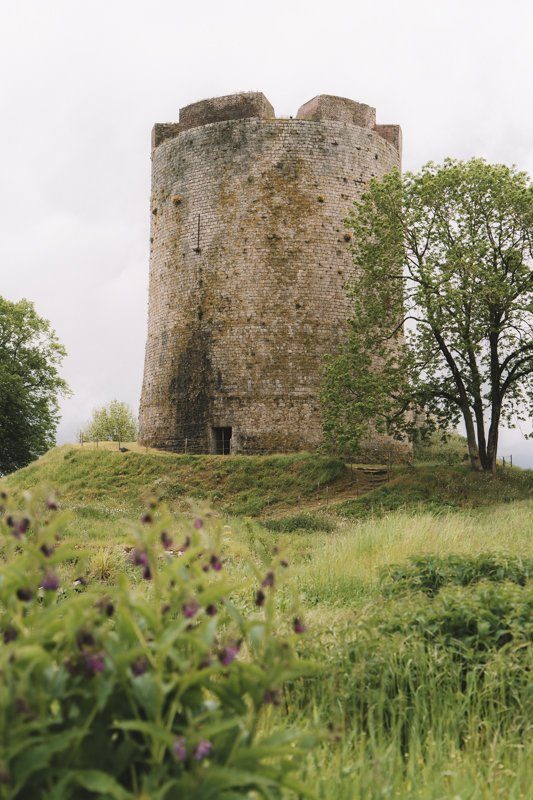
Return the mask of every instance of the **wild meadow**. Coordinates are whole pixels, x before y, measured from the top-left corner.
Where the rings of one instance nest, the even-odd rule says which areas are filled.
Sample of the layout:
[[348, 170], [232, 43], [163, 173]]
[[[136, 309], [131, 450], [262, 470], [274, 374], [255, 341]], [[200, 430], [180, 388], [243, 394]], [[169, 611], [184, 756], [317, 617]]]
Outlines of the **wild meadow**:
[[0, 668], [5, 679], [0, 693], [1, 798], [253, 798], [419, 799], [530, 798], [532, 772], [533, 474], [510, 469], [493, 477], [473, 475], [460, 464], [431, 462], [395, 472], [372, 492], [339, 461], [311, 455], [247, 459], [188, 457], [61, 448], [4, 481], [0, 599]]

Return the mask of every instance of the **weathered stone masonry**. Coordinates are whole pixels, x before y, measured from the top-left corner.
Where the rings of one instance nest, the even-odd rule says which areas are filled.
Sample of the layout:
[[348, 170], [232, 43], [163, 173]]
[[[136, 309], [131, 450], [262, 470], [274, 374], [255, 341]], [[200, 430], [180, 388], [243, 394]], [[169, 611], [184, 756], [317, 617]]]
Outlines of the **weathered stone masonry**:
[[[153, 133], [149, 315], [144, 379], [140, 412], [140, 439], [145, 444], [181, 452], [218, 452], [231, 432], [231, 452], [256, 453], [313, 449], [322, 442], [319, 398], [323, 357], [335, 350], [343, 334], [349, 309], [344, 286], [354, 271], [343, 221], [352, 202], [361, 196], [369, 180], [400, 165], [401, 133], [397, 125], [376, 126], [374, 108], [341, 98], [320, 95], [301, 107], [296, 119], [276, 119], [272, 107], [261, 93], [246, 93], [196, 103], [180, 110], [180, 122], [155, 126]], [[384, 440], [368, 443], [367, 454], [383, 457]]]

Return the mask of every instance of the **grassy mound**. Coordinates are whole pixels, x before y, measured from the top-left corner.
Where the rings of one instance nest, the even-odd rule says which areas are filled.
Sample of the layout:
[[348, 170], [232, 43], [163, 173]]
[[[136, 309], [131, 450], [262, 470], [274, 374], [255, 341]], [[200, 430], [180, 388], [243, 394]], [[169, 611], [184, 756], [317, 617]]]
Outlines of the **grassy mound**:
[[101, 520], [136, 514], [148, 498], [155, 495], [175, 508], [186, 508], [190, 498], [206, 502], [227, 515], [262, 517], [270, 530], [289, 533], [294, 530], [331, 530], [331, 522], [324, 523], [323, 511], [345, 518], [361, 519], [397, 511], [428, 511], [437, 513], [527, 499], [533, 496], [533, 470], [501, 469], [494, 475], [473, 473], [467, 465], [421, 464], [412, 469], [395, 468], [392, 479], [375, 489], [368, 469], [350, 469], [339, 459], [318, 454], [304, 453], [263, 456], [235, 456], [181, 455], [137, 448], [121, 454], [118, 449], [64, 446], [52, 450], [36, 462], [6, 478], [7, 485], [15, 489], [26, 490], [42, 485], [55, 488], [64, 504], [88, 520]]
[[474, 473], [468, 466], [433, 466], [421, 465], [408, 472], [404, 472], [388, 483], [363, 496], [337, 504], [335, 508], [336, 513], [346, 518], [362, 518], [402, 510], [426, 510], [434, 512], [445, 512], [453, 510], [477, 508], [488, 505], [506, 503], [533, 497], [533, 470], [499, 469], [495, 474], [485, 473]]
[[164, 501], [178, 504], [190, 497], [209, 502], [229, 514], [255, 516], [267, 509], [282, 505], [289, 506], [297, 504], [301, 498], [309, 498], [326, 487], [347, 485], [350, 479], [349, 471], [340, 459], [308, 453], [265, 456], [210, 456], [180, 455], [154, 451], [142, 452], [64, 446], [54, 449], [37, 461], [6, 478], [9, 486], [26, 490], [43, 483], [56, 488], [64, 504], [84, 506], [84, 514], [89, 516], [103, 513], [99, 505], [137, 509], [149, 495], [156, 495]]

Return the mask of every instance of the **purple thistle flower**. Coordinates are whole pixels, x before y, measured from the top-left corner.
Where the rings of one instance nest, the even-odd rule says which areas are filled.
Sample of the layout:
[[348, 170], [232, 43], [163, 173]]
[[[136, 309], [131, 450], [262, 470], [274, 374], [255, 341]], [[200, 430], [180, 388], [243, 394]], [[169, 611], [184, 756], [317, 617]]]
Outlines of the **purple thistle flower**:
[[216, 605], [212, 604], [211, 604], [206, 607], [206, 613], [210, 616], [215, 616], [217, 613], [217, 609]]
[[95, 645], [95, 640], [93, 636], [90, 632], [81, 630], [76, 637], [76, 641], [78, 648], [82, 651], [87, 648], [93, 648]]
[[274, 572], [272, 571], [268, 571], [262, 583], [262, 587], [267, 588], [267, 587], [271, 588], [274, 586], [275, 580]]
[[171, 536], [165, 531], [162, 531], [160, 539], [161, 539], [161, 543], [165, 550], [170, 550], [173, 544], [173, 540]]
[[69, 657], [64, 663], [65, 668], [72, 677], [76, 676], [79, 672], [79, 664], [75, 661]]
[[280, 561], [280, 565], [285, 568], [287, 568], [289, 565], [287, 560], [283, 559], [281, 560]]
[[13, 641], [17, 639], [18, 633], [16, 629], [12, 626], [7, 626], [3, 632], [3, 638], [4, 644], [8, 644]]
[[47, 502], [46, 503], [48, 510], [55, 511], [59, 510], [58, 509], [58, 505], [54, 498], [48, 498]]
[[197, 601], [193, 599], [182, 605], [182, 609], [185, 617], [190, 618], [194, 617], [197, 613], [200, 607]]
[[179, 762], [183, 762], [186, 758], [187, 754], [186, 741], [184, 737], [175, 737], [173, 744], [173, 753], [175, 757]]
[[131, 665], [130, 669], [134, 676], [138, 677], [144, 674], [148, 668], [148, 659], [144, 656], [139, 656]]
[[148, 524], [152, 522], [152, 516], [149, 512], [145, 512], [141, 517], [140, 519], [141, 523], [146, 524]]
[[100, 606], [100, 610], [108, 617], [112, 617], [115, 611], [115, 607], [113, 603], [110, 601], [103, 601], [101, 605]]
[[305, 625], [301, 619], [297, 617], [295, 617], [293, 621], [293, 629], [295, 633], [300, 634], [304, 633], [307, 629]]
[[27, 517], [23, 517], [19, 522], [17, 528], [18, 526], [18, 531], [22, 534], [26, 533], [28, 530], [30, 526], [30, 519]]
[[147, 563], [143, 568], [141, 574], [143, 579], [147, 580], [151, 580], [152, 579], [152, 575], [150, 567]]
[[203, 739], [199, 741], [199, 742], [195, 750], [194, 755], [195, 760], [199, 761], [209, 756], [212, 750], [212, 743], [208, 740]]
[[40, 549], [44, 556], [48, 558], [52, 555], [54, 551], [54, 547], [46, 543], [43, 543], [40, 548]]
[[239, 651], [240, 647], [240, 643], [231, 643], [222, 649], [218, 654], [218, 658], [220, 662], [223, 666], [229, 666], [235, 659]]
[[139, 566], [145, 566], [148, 562], [148, 557], [145, 551], [136, 548], [131, 551], [130, 557], [134, 565]]
[[265, 692], [263, 699], [264, 703], [271, 704], [275, 706], [279, 706], [281, 702], [281, 695], [279, 689], [270, 689]]
[[201, 529], [203, 526], [203, 520], [200, 518], [196, 518], [194, 521], [194, 527], [197, 529]]
[[44, 590], [51, 591], [55, 591], [59, 588], [60, 584], [59, 578], [55, 574], [51, 572], [47, 572], [44, 576], [42, 580], [40, 585]]
[[87, 675], [90, 677], [94, 676], [95, 674], [103, 672], [105, 668], [105, 661], [104, 654], [100, 652], [101, 653], [87, 654], [84, 657], [85, 667]]
[[255, 603], [258, 607], [262, 607], [264, 604], [266, 598], [265, 593], [261, 590], [263, 589], [259, 589], [256, 594], [255, 599]]
[[210, 564], [213, 570], [219, 572], [222, 568], [222, 563], [218, 557], [214, 554], [213, 554], [210, 559]]
[[189, 536], [186, 536], [186, 537], [182, 545], [180, 546], [178, 551], [181, 556], [191, 545], [191, 540]]
[[30, 601], [33, 596], [33, 591], [28, 588], [19, 588], [16, 593], [17, 598], [21, 601], [26, 602]]
[[11, 529], [12, 527], [12, 534], [18, 539], [27, 532], [30, 526], [30, 522], [29, 518], [25, 517], [17, 521], [11, 516], [6, 517], [6, 522]]

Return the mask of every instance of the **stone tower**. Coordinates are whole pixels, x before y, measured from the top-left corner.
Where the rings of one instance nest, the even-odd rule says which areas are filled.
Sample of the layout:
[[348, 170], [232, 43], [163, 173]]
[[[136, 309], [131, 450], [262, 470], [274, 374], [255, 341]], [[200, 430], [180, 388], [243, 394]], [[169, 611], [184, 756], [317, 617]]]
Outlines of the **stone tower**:
[[[262, 93], [243, 93], [198, 102], [181, 109], [178, 123], [158, 124], [153, 129], [150, 274], [148, 334], [140, 415], [140, 440], [144, 444], [184, 453], [264, 453], [315, 449], [322, 441], [319, 396], [324, 356], [335, 351], [345, 329], [349, 306], [344, 287], [354, 270], [343, 221], [352, 202], [361, 197], [369, 180], [400, 165], [401, 131], [398, 125], [376, 125], [375, 108], [346, 99], [322, 94], [301, 107], [295, 119], [276, 119], [272, 106]], [[369, 442], [366, 457], [382, 457], [383, 441]]]

